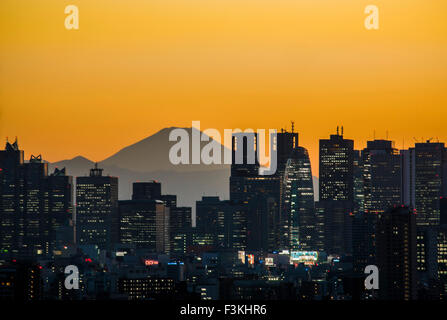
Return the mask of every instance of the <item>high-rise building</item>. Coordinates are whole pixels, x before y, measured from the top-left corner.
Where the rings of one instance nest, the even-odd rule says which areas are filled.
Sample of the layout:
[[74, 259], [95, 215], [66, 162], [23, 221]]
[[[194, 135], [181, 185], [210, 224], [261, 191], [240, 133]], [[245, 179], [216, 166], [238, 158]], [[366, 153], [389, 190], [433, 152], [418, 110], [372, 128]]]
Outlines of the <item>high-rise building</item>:
[[153, 252], [168, 253], [170, 248], [169, 243], [169, 209], [161, 200], [141, 199], [136, 200], [124, 200], [118, 202], [118, 224], [119, 228], [118, 233], [118, 242], [122, 244], [134, 244], [137, 248], [146, 249]]
[[353, 210], [352, 201], [339, 201], [323, 200], [325, 201], [320, 201], [315, 204], [318, 217], [317, 219], [318, 223], [318, 230], [317, 232], [319, 241], [324, 240], [324, 251], [329, 254], [342, 255], [352, 253], [352, 236]]
[[77, 177], [76, 194], [76, 241], [78, 245], [96, 245], [101, 249], [107, 249], [112, 243], [116, 236], [118, 200], [118, 177], [102, 176], [103, 169], [99, 169], [96, 164], [90, 171], [90, 175], [85, 177]]
[[302, 147], [295, 147], [287, 159], [282, 177], [283, 185], [282, 205], [281, 210], [285, 217], [283, 224], [284, 225], [283, 232], [288, 234], [288, 241], [287, 246], [283, 249], [300, 250], [312, 250], [315, 248], [316, 234], [316, 219], [314, 203], [313, 180], [311, 166], [307, 150]]
[[52, 255], [55, 249], [73, 242], [72, 205], [72, 177], [65, 175], [65, 169], [56, 169], [54, 174], [48, 175], [48, 164], [42, 161], [42, 156], [31, 156], [29, 162], [24, 162], [23, 153], [19, 148], [17, 142], [12, 144], [7, 142], [5, 150], [0, 152], [0, 229], [0, 260], [13, 257], [17, 258], [30, 259]]
[[0, 151], [0, 260], [4, 261], [10, 259], [13, 255], [17, 253], [16, 240], [16, 225], [18, 222], [18, 215], [23, 205], [23, 182], [22, 169], [24, 162], [24, 152], [19, 150], [17, 141], [14, 143], [7, 142], [5, 149]]
[[60, 169], [56, 168], [54, 172], [48, 176], [47, 181], [49, 215], [48, 219], [49, 229], [49, 236], [50, 254], [53, 254], [55, 250], [60, 250], [64, 247], [75, 242], [74, 235], [73, 202], [73, 177], [66, 174], [65, 168]]
[[170, 213], [169, 232], [170, 236], [170, 252], [175, 253], [182, 254], [186, 253], [187, 249], [190, 244], [191, 240], [192, 216], [192, 212], [191, 207], [181, 207], [173, 206], [169, 207]]
[[359, 212], [354, 214], [352, 222], [352, 245], [353, 267], [353, 271], [358, 274], [364, 274], [365, 267], [369, 265], [376, 265], [376, 226], [378, 214], [371, 212]]
[[[433, 143], [429, 141], [423, 143], [416, 143], [414, 148], [414, 203], [417, 213], [417, 224], [421, 226], [434, 226], [439, 225], [440, 213], [440, 204], [439, 200], [445, 193], [447, 181], [446, 170], [447, 163], [446, 158], [446, 149], [443, 143]], [[411, 180], [405, 183], [411, 187]], [[413, 193], [410, 188], [409, 195]], [[410, 167], [410, 173], [413, 172]]]
[[48, 164], [43, 162], [41, 156], [35, 156], [31, 155], [29, 162], [23, 165], [23, 191], [22, 196], [23, 202], [23, 206], [19, 206], [18, 221], [15, 228], [17, 233], [16, 237], [17, 247], [22, 257], [33, 257], [37, 255], [46, 255], [49, 251], [49, 237], [48, 214], [49, 210], [47, 198], [46, 181], [48, 174]]
[[443, 301], [447, 301], [447, 224], [444, 224], [439, 227], [437, 237], [437, 259], [438, 275], [441, 286], [441, 298]]
[[320, 139], [319, 156], [319, 200], [348, 201], [353, 201], [354, 197], [354, 179], [353, 175], [354, 167], [354, 142], [355, 141], [343, 138], [343, 126], [340, 135], [337, 127], [337, 134], [330, 136], [330, 139]]
[[354, 167], [353, 171], [354, 179], [354, 214], [356, 214], [364, 212], [365, 194], [364, 190], [363, 167], [363, 161], [362, 154], [360, 150], [354, 150], [354, 162], [353, 160]]
[[196, 202], [196, 229], [198, 233], [205, 234], [207, 233], [213, 236], [214, 240], [214, 248], [231, 248], [232, 242], [232, 209], [229, 201], [222, 201], [217, 197], [210, 196], [212, 197], [202, 197], [202, 200]]
[[354, 159], [355, 155], [354, 148], [354, 141], [343, 138], [343, 126], [341, 129], [341, 134], [337, 126], [337, 133], [330, 136], [330, 139], [320, 139], [319, 170], [319, 200], [317, 209], [319, 218], [319, 225], [324, 224], [323, 228], [319, 233], [324, 232], [324, 247], [326, 252], [330, 254], [350, 254], [352, 251], [352, 219], [354, 212]]
[[161, 200], [161, 185], [162, 184], [157, 181], [151, 181], [147, 182], [137, 182], [133, 183], [133, 187], [132, 200], [142, 200], [144, 199]]
[[379, 214], [376, 233], [377, 237], [377, 244], [376, 253], [377, 265], [380, 272], [379, 279], [379, 295], [381, 299], [390, 300], [412, 300], [417, 298], [417, 247], [416, 216], [415, 212], [407, 207], [398, 206], [383, 213]]
[[276, 250], [279, 245], [281, 234], [278, 230], [280, 223], [280, 206], [281, 184], [280, 177], [276, 175], [259, 175], [258, 171], [259, 167], [256, 154], [257, 146], [257, 134], [234, 133], [233, 136], [232, 159], [230, 182], [230, 200], [234, 203], [246, 206], [246, 218], [238, 220], [238, 224], [246, 224], [239, 230], [246, 230], [246, 244], [241, 246], [250, 250], [265, 251], [271, 251]]
[[364, 210], [367, 212], [381, 213], [393, 206], [401, 204], [401, 157], [397, 150], [393, 146], [393, 142], [386, 140], [367, 141], [367, 147], [362, 151], [363, 165], [364, 197]]

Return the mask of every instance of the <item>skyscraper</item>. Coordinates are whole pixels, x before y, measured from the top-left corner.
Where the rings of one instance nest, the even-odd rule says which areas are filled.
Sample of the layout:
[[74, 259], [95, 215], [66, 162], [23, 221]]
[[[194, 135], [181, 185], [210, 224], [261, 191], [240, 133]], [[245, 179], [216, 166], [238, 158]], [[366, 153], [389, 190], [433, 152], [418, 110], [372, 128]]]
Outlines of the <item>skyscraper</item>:
[[354, 162], [354, 142], [355, 141], [343, 138], [343, 127], [340, 135], [337, 127], [337, 134], [330, 136], [330, 139], [321, 139], [319, 149], [320, 153], [319, 158], [319, 200], [353, 201], [354, 195], [353, 160]]
[[245, 247], [250, 250], [266, 251], [271, 251], [276, 250], [279, 245], [279, 239], [281, 234], [278, 230], [279, 224], [281, 185], [280, 177], [276, 175], [264, 176], [258, 174], [259, 165], [256, 154], [258, 140], [256, 134], [236, 133], [233, 136], [232, 159], [230, 182], [230, 199], [233, 203], [244, 205], [246, 209], [245, 219], [242, 219], [237, 223], [246, 225], [239, 230], [246, 230], [246, 243]]
[[73, 242], [72, 207], [72, 177], [65, 175], [65, 169], [56, 169], [54, 174], [48, 175], [48, 164], [43, 161], [41, 156], [31, 156], [29, 161], [25, 162], [23, 158], [23, 151], [19, 150], [17, 141], [12, 144], [7, 142], [5, 150], [0, 152], [0, 227], [0, 260], [11, 257], [27, 259], [51, 256], [55, 249]]
[[446, 152], [444, 143], [432, 143], [428, 141], [424, 143], [415, 143], [415, 207], [417, 211], [417, 224], [433, 226], [439, 225], [440, 215], [440, 204], [439, 200], [443, 193], [447, 181], [447, 177], [444, 177], [445, 173]]
[[283, 223], [284, 227], [282, 230], [287, 232], [289, 236], [286, 249], [297, 250], [311, 250], [315, 248], [316, 234], [316, 220], [314, 204], [313, 182], [311, 166], [307, 150], [305, 148], [296, 146], [289, 154], [284, 167], [285, 167], [281, 177], [283, 182], [282, 207], [281, 206], [282, 216], [286, 216]]
[[367, 147], [362, 151], [363, 165], [364, 197], [364, 208], [366, 212], [373, 212], [378, 213], [383, 212], [392, 206], [401, 204], [401, 157], [397, 150], [393, 146], [393, 142], [386, 140], [367, 141]]
[[318, 204], [318, 208], [320, 219], [324, 221], [324, 233], [325, 249], [328, 253], [337, 254], [346, 254], [352, 252], [352, 218], [354, 210], [354, 142], [355, 141], [343, 138], [343, 126], [341, 129], [341, 135], [337, 126], [337, 133], [330, 136], [330, 139], [320, 139], [319, 172], [319, 194], [320, 200]]
[[203, 234], [208, 233], [214, 238], [214, 248], [231, 248], [232, 242], [232, 209], [229, 201], [222, 201], [217, 197], [202, 197], [202, 200], [196, 202], [196, 231]]
[[137, 248], [144, 249], [154, 252], [169, 253], [169, 210], [162, 201], [158, 200], [144, 199], [136, 199], [134, 200], [123, 200], [118, 202], [118, 242], [122, 244], [134, 244]]
[[118, 177], [104, 176], [102, 174], [103, 169], [99, 169], [96, 163], [94, 168], [90, 170], [90, 175], [86, 177], [77, 177], [76, 194], [76, 237], [78, 245], [97, 245], [101, 249], [107, 249], [111, 244], [115, 236], [117, 220], [118, 198]]
[[49, 214], [48, 218], [49, 230], [49, 242], [50, 254], [53, 254], [55, 250], [59, 250], [68, 245], [74, 243], [74, 230], [73, 207], [73, 177], [66, 175], [65, 168], [60, 169], [56, 168], [54, 172], [48, 176], [47, 181], [48, 198]]
[[17, 141], [13, 143], [6, 142], [5, 150], [0, 150], [0, 260], [4, 261], [13, 256], [13, 251], [17, 252], [16, 243], [16, 226], [18, 215], [21, 205], [23, 180], [22, 175], [22, 167], [24, 163], [24, 152], [19, 149]]
[[151, 181], [147, 182], [137, 182], [133, 183], [133, 184], [132, 200], [139, 200], [148, 199], [157, 200], [161, 200], [161, 185], [162, 184], [157, 181]]
[[181, 207], [173, 206], [169, 207], [170, 213], [169, 232], [170, 236], [170, 251], [173, 253], [183, 254], [186, 253], [187, 249], [191, 242], [192, 216], [192, 212], [191, 207]]
[[412, 300], [417, 298], [417, 261], [416, 256], [417, 252], [416, 239], [417, 234], [416, 229], [416, 214], [407, 207], [398, 206], [378, 215], [379, 216], [377, 226], [377, 265], [380, 271], [379, 280], [379, 294], [382, 299], [389, 300]]

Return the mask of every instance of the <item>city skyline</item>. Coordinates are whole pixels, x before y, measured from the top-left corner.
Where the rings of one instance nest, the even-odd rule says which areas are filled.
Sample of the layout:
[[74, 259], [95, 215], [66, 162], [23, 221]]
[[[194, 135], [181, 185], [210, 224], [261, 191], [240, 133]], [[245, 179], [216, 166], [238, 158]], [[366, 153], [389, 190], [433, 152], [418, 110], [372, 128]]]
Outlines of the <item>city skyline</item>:
[[[332, 0], [68, 0], [1, 0], [0, 13], [0, 301], [143, 301], [147, 310], [163, 309], [163, 316], [260, 316], [277, 318], [278, 309], [294, 314], [305, 307], [305, 301], [381, 301], [447, 301], [447, 0], [384, 1]], [[309, 307], [315, 318], [320, 308]]]
[[[128, 145], [124, 145], [107, 153], [107, 154], [104, 158], [96, 159], [90, 158], [81, 151], [77, 152], [74, 152], [72, 157], [50, 160], [43, 151], [38, 151], [34, 152], [28, 151], [23, 146], [27, 144], [23, 142], [23, 137], [17, 136], [5, 136], [6, 141], [12, 142], [16, 141], [20, 141], [20, 144], [24, 151], [25, 159], [29, 159], [31, 155], [41, 155], [45, 161], [51, 164], [74, 159], [78, 157], [82, 157], [94, 163], [99, 163], [112, 157], [129, 147], [137, 144], [156, 135], [165, 130], [168, 130], [172, 128], [182, 128], [189, 130], [194, 127], [184, 127], [172, 125], [161, 129], [151, 135], [140, 138], [132, 142]], [[399, 150], [407, 150], [415, 147], [416, 143], [424, 143], [428, 141], [432, 143], [443, 142], [438, 136], [430, 137], [417, 137], [413, 136], [412, 141], [402, 143], [391, 138], [388, 130], [383, 136], [377, 135], [375, 137], [376, 132], [372, 132], [372, 137], [360, 142], [354, 139], [349, 135], [342, 134], [347, 139], [353, 140], [354, 144], [354, 150], [362, 150], [367, 147], [367, 143], [373, 141], [388, 141], [392, 143], [393, 147]], [[295, 127], [295, 132], [299, 134], [300, 146], [305, 147], [308, 151], [313, 174], [315, 177], [319, 178], [319, 149], [318, 144], [320, 140], [323, 140], [337, 133], [337, 130], [346, 129], [345, 127], [335, 124], [333, 130], [329, 129], [325, 129], [328, 133], [327, 136], [316, 138], [316, 149], [312, 151], [308, 146], [301, 144], [302, 139], [306, 141], [309, 139], [303, 139], [301, 132], [297, 129], [294, 121]], [[281, 129], [277, 128], [277, 132], [281, 132], [281, 130], [290, 131], [292, 127], [290, 120], [287, 126], [281, 127]], [[169, 162], [168, 154], [166, 154], [166, 163]], [[223, 138], [224, 128], [220, 132]], [[206, 128], [202, 127], [201, 130], [202, 134]], [[33, 149], [41, 150], [43, 149], [37, 147]], [[268, 148], [266, 148], [266, 153], [268, 156]], [[188, 166], [184, 164], [180, 164], [180, 166]], [[221, 145], [224, 148], [223, 140]], [[166, 144], [171, 143], [166, 140]]]
[[80, 11], [80, 29], [72, 32], [64, 28], [64, 5], [55, 0], [45, 0], [38, 3], [21, 0], [4, 0], [0, 6], [2, 60], [0, 78], [1, 95], [0, 118], [0, 137], [19, 137], [24, 150], [33, 154], [42, 153], [52, 162], [77, 156], [81, 149], [84, 156], [94, 161], [100, 161], [121, 148], [171, 125], [186, 127], [194, 120], [201, 120], [203, 127], [224, 128], [288, 127], [290, 119], [294, 119], [303, 144], [309, 151], [312, 164], [318, 160], [318, 139], [329, 136], [337, 125], [344, 125], [346, 136], [360, 143], [356, 148], [362, 148], [368, 139], [389, 135], [400, 149], [403, 138], [406, 145], [413, 144], [413, 137], [436, 138], [447, 141], [443, 118], [447, 118], [447, 63], [446, 22], [442, 15], [447, 9], [447, 4], [443, 0], [401, 2], [387, 1], [381, 8], [380, 30], [369, 31], [364, 28], [364, 4], [354, 0], [326, 1], [216, 1], [196, 0], [185, 2], [176, 0], [141, 2], [132, 1], [108, 3], [103, 5], [104, 1], [76, 1]]

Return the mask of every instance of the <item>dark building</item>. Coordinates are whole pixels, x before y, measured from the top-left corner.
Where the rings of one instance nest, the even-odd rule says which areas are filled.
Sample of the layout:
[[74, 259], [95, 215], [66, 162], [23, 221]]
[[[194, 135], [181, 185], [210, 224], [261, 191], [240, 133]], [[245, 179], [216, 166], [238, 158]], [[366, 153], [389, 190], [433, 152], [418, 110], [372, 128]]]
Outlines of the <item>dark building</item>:
[[208, 233], [214, 238], [213, 245], [216, 248], [231, 248], [232, 244], [232, 208], [229, 201], [222, 201], [217, 197], [202, 197], [202, 200], [196, 202], [196, 228], [197, 232], [204, 234]]
[[413, 300], [417, 298], [417, 245], [416, 216], [415, 212], [407, 207], [401, 207], [399, 206], [379, 215], [377, 225], [377, 245], [376, 256], [378, 269], [380, 270], [379, 279], [379, 295], [381, 299], [390, 300]]
[[172, 299], [172, 297], [175, 293], [176, 286], [174, 280], [169, 278], [161, 278], [151, 277], [137, 278], [135, 277], [129, 278], [120, 278], [118, 281], [118, 293], [127, 295], [129, 300], [142, 300], [165, 299]]
[[118, 201], [118, 177], [104, 176], [102, 174], [103, 169], [99, 169], [96, 164], [94, 168], [90, 170], [90, 175], [85, 177], [77, 177], [76, 196], [76, 241], [78, 245], [96, 245], [101, 249], [107, 249], [112, 243], [116, 236]]
[[118, 202], [118, 217], [119, 223], [118, 238], [118, 242], [122, 244], [134, 244], [137, 248], [146, 249], [155, 252], [169, 252], [169, 210], [162, 201], [158, 200], [141, 199], [139, 200], [126, 200]]
[[180, 207], [175, 206], [169, 207], [170, 215], [169, 227], [170, 243], [170, 249], [171, 253], [182, 254], [186, 253], [187, 249], [191, 242], [192, 216], [192, 212], [191, 207]]
[[373, 212], [380, 213], [385, 211], [392, 206], [401, 204], [401, 157], [397, 150], [393, 146], [393, 142], [386, 140], [367, 141], [367, 148], [364, 149], [362, 154], [364, 190], [364, 208], [365, 212]]
[[235, 223], [241, 225], [240, 230], [246, 230], [246, 243], [241, 245], [240, 250], [246, 248], [250, 250], [263, 251], [272, 251], [278, 248], [281, 234], [278, 230], [280, 225], [280, 206], [281, 182], [279, 177], [275, 175], [259, 175], [259, 165], [257, 159], [255, 146], [257, 142], [257, 134], [234, 133], [233, 136], [233, 147], [230, 183], [230, 200], [234, 203], [246, 206], [246, 214], [244, 219], [243, 213], [239, 215], [240, 220]]
[[14, 260], [12, 264], [0, 266], [0, 300], [10, 300], [16, 302], [21, 302], [41, 300], [43, 293], [43, 285], [41, 275], [41, 269], [42, 267], [34, 263], [26, 262], [27, 261], [19, 262]]
[[7, 142], [5, 149], [0, 151], [0, 260], [7, 261], [18, 251], [16, 245], [16, 226], [18, 222], [18, 214], [23, 206], [21, 203], [23, 184], [22, 170], [24, 162], [24, 153], [21, 149], [20, 151], [16, 140], [15, 144]]
[[133, 187], [132, 200], [161, 200], [161, 185], [162, 184], [157, 181], [151, 181], [147, 182], [137, 182], [133, 183]]
[[191, 241], [191, 232], [192, 220], [190, 207], [177, 207], [177, 195], [161, 195], [161, 183], [156, 181], [133, 183], [133, 189], [132, 200], [119, 201], [119, 242], [123, 244], [129, 244], [134, 243], [139, 248], [144, 248], [149, 250], [158, 252], [184, 254]]
[[[354, 159], [355, 155], [354, 148], [354, 141], [343, 138], [343, 126], [340, 134], [337, 126], [337, 134], [330, 136], [330, 139], [320, 139], [319, 170], [319, 201], [317, 210], [318, 212], [320, 229], [319, 234], [324, 233], [324, 247], [326, 252], [330, 254], [350, 254], [352, 251], [352, 217], [354, 213]], [[321, 224], [323, 224], [323, 228], [321, 231]]]
[[440, 199], [440, 225], [447, 225], [447, 196], [441, 196]]
[[441, 298], [443, 301], [447, 301], [447, 225], [441, 225], [438, 230], [437, 239], [437, 259], [438, 275], [441, 287]]
[[357, 274], [364, 274], [365, 267], [369, 265], [376, 265], [376, 226], [378, 214], [370, 212], [360, 212], [355, 214], [352, 220], [352, 244], [353, 266], [353, 271]]
[[364, 180], [363, 177], [363, 160], [361, 151], [357, 150], [354, 150], [354, 167], [353, 171], [354, 179], [354, 214], [363, 213], [365, 210], [364, 206], [365, 202]]
[[283, 192], [282, 198], [283, 204], [281, 209], [284, 213], [286, 224], [283, 232], [288, 234], [288, 245], [281, 248], [293, 250], [311, 250], [315, 249], [316, 243], [316, 219], [314, 203], [313, 180], [310, 161], [307, 150], [301, 147], [296, 147], [289, 156], [285, 166], [282, 180], [284, 184], [282, 188]]
[[417, 231], [416, 244], [417, 248], [416, 253], [416, 267], [418, 275], [418, 297], [421, 295], [434, 297], [435, 296], [439, 296], [438, 288], [434, 286], [438, 281], [438, 258], [437, 247], [438, 227], [429, 227], [426, 226], [422, 227], [417, 227]]
[[326, 200], [341, 201], [353, 201], [354, 197], [354, 179], [353, 175], [354, 167], [354, 142], [355, 141], [343, 138], [343, 127], [340, 135], [337, 127], [337, 134], [330, 136], [330, 139], [320, 139], [319, 153], [319, 199], [322, 201]]
[[328, 200], [324, 201], [320, 201], [315, 204], [319, 218], [320, 224], [318, 233], [320, 238], [324, 238], [324, 251], [329, 254], [342, 255], [352, 253], [352, 236], [353, 208], [352, 201], [335, 201]]
[[53, 255], [55, 250], [59, 250], [66, 246], [75, 242], [74, 235], [73, 206], [73, 178], [66, 175], [65, 168], [61, 169], [56, 168], [54, 172], [47, 179], [48, 183], [47, 187], [48, 193], [49, 219], [49, 242], [50, 254]]
[[73, 242], [72, 209], [72, 178], [65, 175], [65, 169], [57, 170], [52, 175], [48, 176], [48, 164], [42, 161], [42, 156], [31, 156], [29, 162], [23, 162], [23, 151], [19, 150], [17, 141], [13, 144], [7, 143], [4, 151], [0, 151], [0, 207], [0, 260], [12, 258], [30, 259], [49, 256], [53, 254], [53, 250]]
[[444, 177], [445, 173], [446, 159], [446, 151], [443, 143], [432, 143], [428, 141], [425, 143], [416, 143], [414, 148], [415, 156], [415, 207], [417, 211], [417, 225], [435, 226], [440, 224], [440, 204], [439, 200], [445, 188], [447, 177]]
[[316, 219], [314, 203], [313, 179], [311, 165], [307, 150], [299, 145], [298, 133], [294, 133], [294, 124], [292, 121], [292, 132], [288, 132], [283, 130], [277, 136], [278, 169], [276, 174], [282, 182], [281, 189], [281, 203], [278, 232], [280, 233], [278, 249], [303, 250], [311, 250], [315, 248], [316, 243]]

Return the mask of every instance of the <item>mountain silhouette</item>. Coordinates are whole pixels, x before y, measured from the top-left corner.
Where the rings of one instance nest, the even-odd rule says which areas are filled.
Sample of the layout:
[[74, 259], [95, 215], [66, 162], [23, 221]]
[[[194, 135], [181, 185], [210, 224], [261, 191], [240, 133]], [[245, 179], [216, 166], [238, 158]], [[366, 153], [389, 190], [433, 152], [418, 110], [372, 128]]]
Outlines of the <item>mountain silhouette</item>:
[[[162, 194], [176, 194], [179, 206], [191, 206], [195, 212], [195, 202], [205, 195], [210, 196], [218, 196], [222, 199], [229, 199], [229, 187], [230, 165], [220, 164], [204, 165], [206, 164], [174, 165], [169, 161], [169, 150], [176, 142], [169, 141], [169, 133], [177, 127], [165, 128], [154, 134], [122, 149], [97, 164], [104, 169], [104, 175], [118, 176], [119, 180], [119, 200], [131, 199], [132, 182], [156, 180], [162, 183]], [[85, 176], [89, 174], [89, 170], [94, 166], [94, 162], [82, 156], [78, 156], [72, 159], [51, 163], [49, 165], [51, 172], [56, 167], [60, 168], [65, 167], [68, 175], [77, 176]], [[315, 197], [318, 200], [318, 178], [313, 177]], [[191, 147], [191, 139], [194, 128], [182, 128], [189, 133]], [[225, 147], [220, 144], [222, 164]], [[210, 141], [201, 141], [201, 149], [206, 145]]]
[[[178, 205], [195, 207], [195, 202], [205, 195], [219, 196], [223, 199], [229, 199], [229, 187], [230, 165], [220, 164], [204, 165], [206, 164], [174, 165], [169, 161], [169, 150], [176, 142], [169, 141], [169, 134], [175, 127], [163, 129], [153, 135], [120, 150], [111, 156], [99, 162], [98, 166], [104, 169], [104, 174], [119, 177], [119, 199], [131, 199], [132, 183], [138, 181], [158, 180], [162, 185], [162, 194], [177, 194]], [[72, 159], [51, 163], [49, 165], [51, 172], [56, 167], [60, 168], [65, 167], [68, 175], [77, 176], [85, 176], [89, 174], [89, 170], [94, 166], [94, 162], [82, 156], [78, 156]], [[188, 132], [191, 144], [192, 131], [197, 129], [183, 128]], [[223, 164], [224, 147], [220, 144], [222, 159]], [[205, 145], [210, 141], [201, 141], [201, 148]]]

